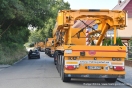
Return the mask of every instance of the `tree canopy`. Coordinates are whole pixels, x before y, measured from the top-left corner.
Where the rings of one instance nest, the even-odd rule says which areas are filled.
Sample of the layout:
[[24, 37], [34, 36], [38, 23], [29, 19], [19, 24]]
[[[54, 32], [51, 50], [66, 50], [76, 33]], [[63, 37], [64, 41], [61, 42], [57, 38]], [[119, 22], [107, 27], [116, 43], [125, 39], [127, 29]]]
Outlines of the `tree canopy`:
[[[15, 48], [15, 49], [19, 49], [19, 47], [26, 43], [29, 40], [33, 42], [40, 40], [44, 40], [45, 37], [49, 37], [51, 34], [52, 29], [55, 23], [56, 17], [57, 14], [59, 10], [66, 9], [71, 9], [68, 7], [70, 7], [69, 3], [62, 0], [0, 0], [0, 47], [5, 47], [3, 48], [0, 48], [0, 57], [1, 59], [2, 52], [4, 56], [4, 50], [2, 50], [6, 47], [10, 49], [8, 51]], [[36, 30], [34, 33], [29, 31], [28, 26], [30, 25], [33, 27], [37, 28], [37, 32]], [[30, 35], [30, 39], [29, 37]], [[16, 51], [17, 53], [17, 50]]]
[[1, 0], [0, 5], [0, 38], [0, 42], [8, 41], [15, 42], [24, 43], [28, 41], [28, 37], [30, 33], [29, 32], [27, 28], [28, 28], [28, 25], [32, 25], [32, 27], [37, 27], [38, 29], [42, 29], [42, 31], [38, 31], [38, 35], [40, 32], [41, 37], [43, 37], [51, 35], [51, 30], [52, 30], [55, 23], [56, 17], [59, 10], [66, 9], [71, 9], [68, 7], [70, 7], [69, 3], [62, 0]]
[[50, 9], [49, 7], [50, 11], [50, 17], [47, 19], [46, 20], [44, 24], [44, 27], [40, 29], [42, 30], [40, 30], [33, 31], [32, 30], [31, 35], [29, 38], [29, 42], [33, 42], [44, 41], [44, 40], [47, 36], [48, 38], [51, 37], [52, 37], [52, 31], [56, 22], [56, 18], [58, 14], [58, 11], [61, 10], [66, 9], [70, 9], [70, 6], [68, 2], [64, 2], [63, 0], [55, 0], [57, 1], [52, 0], [52, 2], [50, 4]]

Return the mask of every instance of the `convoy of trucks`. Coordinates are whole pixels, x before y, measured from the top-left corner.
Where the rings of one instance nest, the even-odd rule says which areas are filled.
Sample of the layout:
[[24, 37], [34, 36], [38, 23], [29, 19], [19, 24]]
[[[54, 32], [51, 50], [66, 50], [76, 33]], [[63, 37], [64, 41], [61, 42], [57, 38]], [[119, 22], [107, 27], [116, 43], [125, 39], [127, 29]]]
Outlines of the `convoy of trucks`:
[[[45, 39], [45, 54], [49, 55], [54, 57], [54, 62], [63, 82], [67, 82], [71, 80], [71, 78], [103, 78], [108, 82], [116, 82], [117, 78], [125, 78], [125, 68], [124, 61], [126, 57], [126, 46], [119, 46], [116, 40], [117, 36], [117, 30], [124, 30], [127, 25], [127, 13], [124, 11], [113, 10], [109, 10], [101, 9], [103, 10], [95, 9], [82, 9], [80, 10], [62, 10], [58, 12], [58, 14], [55, 26], [53, 30], [53, 38], [49, 38]], [[108, 39], [107, 34], [108, 30], [109, 32], [110, 30], [114, 31], [114, 38], [113, 36], [114, 43], [110, 45], [107, 45], [107, 42], [104, 46], [103, 41]]]
[[[103, 78], [108, 82], [114, 82], [119, 78], [124, 78], [125, 76], [125, 69], [124, 62], [126, 55], [126, 47], [124, 46], [120, 46], [116, 44], [117, 30], [117, 29], [122, 30], [127, 26], [127, 15], [125, 11], [111, 10], [87, 9], [84, 9], [80, 10], [63, 10], [59, 11], [55, 26], [53, 30], [53, 39], [52, 43], [54, 47], [54, 62], [63, 82], [67, 82], [71, 80], [71, 78]], [[114, 35], [113, 40], [114, 38], [114, 44], [109, 46], [105, 45], [102, 44], [104, 40], [107, 40], [107, 37], [106, 32], [110, 30], [114, 30]], [[84, 28], [81, 28], [77, 26], [79, 24], [83, 24]]]

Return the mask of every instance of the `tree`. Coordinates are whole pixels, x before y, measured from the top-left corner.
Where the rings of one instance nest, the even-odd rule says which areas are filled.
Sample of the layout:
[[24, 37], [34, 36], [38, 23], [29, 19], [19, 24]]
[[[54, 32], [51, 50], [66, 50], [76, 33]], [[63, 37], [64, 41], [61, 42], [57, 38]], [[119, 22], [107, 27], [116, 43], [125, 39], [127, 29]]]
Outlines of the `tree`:
[[[39, 28], [41, 29], [34, 32], [34, 33], [40, 36], [36, 38], [38, 39], [37, 40], [41, 41], [44, 41], [45, 39], [46, 38], [53, 37], [52, 34], [53, 29], [56, 22], [56, 18], [58, 14], [58, 11], [64, 9], [70, 9], [70, 6], [68, 2], [64, 2], [63, 0], [55, 0], [57, 1], [51, 0], [51, 2], [49, 2], [49, 3], [48, 7], [49, 5], [48, 9], [50, 9], [50, 16], [44, 23], [43, 22], [44, 26], [43, 28]], [[31, 41], [33, 42], [37, 41], [35, 40], [34, 39], [33, 37], [37, 36], [31, 33], [31, 36], [29, 38], [30, 43]]]
[[[13, 52], [17, 52], [17, 48], [19, 51], [20, 49], [19, 45], [20, 46], [23, 47], [23, 44], [27, 42], [30, 35], [30, 33], [33, 38], [32, 37], [32, 41], [37, 41], [44, 40], [45, 37], [51, 36], [51, 32], [50, 31], [52, 30], [53, 26], [55, 23], [55, 19], [58, 11], [65, 8], [69, 8], [69, 3], [66, 3], [62, 0], [0, 0], [0, 43], [1, 47], [9, 48], [8, 51], [3, 51], [6, 49], [0, 50], [6, 53], [5, 54], [10, 50], [14, 50], [14, 47], [16, 50]], [[30, 25], [33, 27], [35, 27], [39, 29], [32, 34], [28, 29], [28, 25]], [[0, 56], [1, 58], [1, 54]]]

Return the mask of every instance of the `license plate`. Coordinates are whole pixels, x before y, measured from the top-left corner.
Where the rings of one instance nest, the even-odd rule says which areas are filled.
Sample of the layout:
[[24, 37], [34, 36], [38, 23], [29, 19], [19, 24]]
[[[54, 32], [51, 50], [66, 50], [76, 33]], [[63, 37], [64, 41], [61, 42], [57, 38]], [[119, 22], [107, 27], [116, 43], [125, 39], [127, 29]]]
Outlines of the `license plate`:
[[100, 70], [102, 68], [99, 66], [88, 66], [88, 69], [91, 70]]
[[31, 54], [35, 54], [37, 53], [33, 53]]

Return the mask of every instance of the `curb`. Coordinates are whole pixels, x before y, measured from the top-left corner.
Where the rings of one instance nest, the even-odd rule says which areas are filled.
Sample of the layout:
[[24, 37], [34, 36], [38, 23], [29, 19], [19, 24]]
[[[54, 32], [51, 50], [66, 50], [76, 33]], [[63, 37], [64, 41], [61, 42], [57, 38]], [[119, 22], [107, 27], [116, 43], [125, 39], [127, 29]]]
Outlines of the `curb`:
[[27, 57], [27, 55], [25, 56], [18, 61], [11, 65], [0, 65], [0, 71], [1, 71], [5, 68], [7, 68], [14, 65], [18, 63]]
[[126, 83], [118, 79], [117, 81], [124, 84], [124, 85], [128, 86], [132, 88], [132, 85], [128, 83]]
[[25, 56], [21, 59], [13, 64], [14, 65], [18, 63], [27, 57], [27, 55]]
[[1, 71], [6, 68], [10, 67], [12, 65], [0, 65], [0, 71]]
[[11, 66], [12, 65], [0, 65], [0, 68], [7, 68]]

